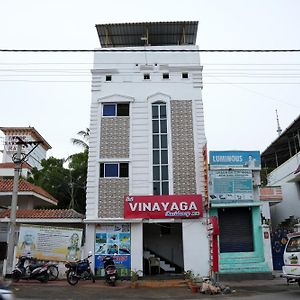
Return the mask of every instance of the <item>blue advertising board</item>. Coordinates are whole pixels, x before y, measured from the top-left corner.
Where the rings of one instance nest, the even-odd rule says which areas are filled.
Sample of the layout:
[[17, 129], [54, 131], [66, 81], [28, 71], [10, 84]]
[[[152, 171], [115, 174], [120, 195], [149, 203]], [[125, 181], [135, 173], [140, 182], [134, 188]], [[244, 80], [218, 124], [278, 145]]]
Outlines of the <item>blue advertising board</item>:
[[209, 175], [209, 197], [211, 202], [214, 203], [226, 202], [253, 201], [253, 190], [252, 175], [252, 171], [247, 169], [241, 170], [210, 170]]
[[101, 224], [96, 227], [95, 246], [95, 274], [99, 276], [104, 276], [104, 271], [103, 258], [108, 255], [112, 256], [118, 271], [119, 276], [130, 276], [131, 266], [131, 247], [130, 224]]
[[259, 151], [209, 151], [209, 163], [211, 169], [234, 168], [241, 168], [254, 169], [258, 170], [261, 169], [261, 160]]

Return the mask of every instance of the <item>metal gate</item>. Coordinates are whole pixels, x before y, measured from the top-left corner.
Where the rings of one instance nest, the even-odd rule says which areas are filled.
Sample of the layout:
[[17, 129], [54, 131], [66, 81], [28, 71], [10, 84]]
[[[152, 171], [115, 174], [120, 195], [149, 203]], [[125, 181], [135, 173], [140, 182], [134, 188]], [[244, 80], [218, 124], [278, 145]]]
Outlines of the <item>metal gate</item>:
[[287, 235], [289, 232], [289, 230], [284, 228], [277, 228], [276, 230], [271, 233], [272, 256], [273, 260], [273, 269], [276, 270], [282, 270], [282, 266], [284, 265], [283, 259], [283, 255], [286, 243], [287, 243]]
[[247, 207], [240, 207], [238, 208], [220, 208], [218, 211], [220, 234], [219, 238], [220, 242], [220, 253], [235, 252], [249, 252], [254, 251], [253, 242], [252, 217], [251, 209]]

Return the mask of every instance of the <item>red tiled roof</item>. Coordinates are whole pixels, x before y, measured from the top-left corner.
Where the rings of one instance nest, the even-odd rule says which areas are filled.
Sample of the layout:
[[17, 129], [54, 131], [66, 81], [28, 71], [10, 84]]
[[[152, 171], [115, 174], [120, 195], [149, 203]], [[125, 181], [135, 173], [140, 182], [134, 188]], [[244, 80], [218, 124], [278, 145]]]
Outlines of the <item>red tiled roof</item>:
[[[57, 203], [58, 201], [51, 195], [42, 188], [28, 182], [23, 179], [20, 179], [19, 182], [19, 191], [22, 192], [32, 192], [36, 193], [53, 201]], [[12, 192], [13, 190], [13, 179], [0, 179], [0, 192]]]
[[[28, 210], [24, 209], [19, 209], [21, 210], [17, 210], [16, 217], [20, 219], [75, 219], [83, 219], [85, 216], [79, 213], [72, 209], [32, 209]], [[0, 211], [0, 218], [10, 218], [10, 209], [5, 209], [7, 210]]]
[[[9, 168], [13, 169], [15, 167], [15, 163], [11, 162], [7, 162], [5, 163], [0, 163], [0, 169], [7, 169], [5, 168], [11, 169]], [[25, 162], [21, 164], [21, 168], [33, 169], [32, 168], [32, 167], [27, 163]]]

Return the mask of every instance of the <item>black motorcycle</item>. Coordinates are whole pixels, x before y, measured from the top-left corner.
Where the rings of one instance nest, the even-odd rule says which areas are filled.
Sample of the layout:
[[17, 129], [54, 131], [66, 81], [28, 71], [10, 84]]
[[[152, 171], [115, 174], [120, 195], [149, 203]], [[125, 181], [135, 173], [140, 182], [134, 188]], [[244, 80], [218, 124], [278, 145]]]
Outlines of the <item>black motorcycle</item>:
[[107, 283], [112, 286], [115, 286], [116, 282], [116, 281], [118, 278], [117, 269], [116, 267], [112, 256], [111, 256], [108, 255], [103, 258], [103, 262], [105, 271], [105, 277], [106, 283]]
[[[52, 281], [57, 280], [59, 275], [58, 264], [52, 263], [51, 263], [48, 261], [47, 260], [48, 265], [49, 281]], [[25, 268], [30, 268], [28, 269], [32, 270], [36, 268], [44, 265], [45, 263], [44, 261], [40, 261], [35, 258], [29, 258], [29, 263], [27, 267]]]
[[68, 283], [71, 285], [75, 285], [77, 284], [79, 280], [92, 280], [94, 284], [95, 278], [93, 273], [90, 267], [90, 263], [89, 258], [93, 256], [92, 255], [91, 253], [87, 258], [73, 262], [68, 262], [64, 265], [67, 269], [66, 274]]
[[[48, 262], [47, 262], [40, 264], [30, 264], [31, 257], [26, 256], [22, 256], [18, 258], [18, 264], [17, 262], [16, 267], [13, 271], [12, 274], [12, 278], [14, 282], [18, 282], [21, 279], [34, 279], [39, 280], [39, 281], [44, 283], [48, 282], [49, 278], [49, 266]], [[29, 265], [25, 266], [26, 261], [29, 261]]]

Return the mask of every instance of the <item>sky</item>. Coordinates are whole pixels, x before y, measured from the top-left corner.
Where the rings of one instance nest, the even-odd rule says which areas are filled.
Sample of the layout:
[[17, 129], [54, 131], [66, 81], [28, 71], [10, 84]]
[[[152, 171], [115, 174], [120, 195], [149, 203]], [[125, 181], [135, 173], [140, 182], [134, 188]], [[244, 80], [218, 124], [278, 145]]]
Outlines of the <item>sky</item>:
[[[183, 1], [165, 0], [111, 0], [107, 1], [95, 0], [1, 0], [0, 19], [0, 49], [92, 49], [100, 47], [95, 24], [136, 22], [175, 21], [199, 21], [197, 43], [201, 49], [300, 49], [299, 31], [300, 25], [300, 0], [187, 0]], [[200, 53], [204, 84], [202, 95], [204, 107], [205, 129], [209, 150], [265, 150], [277, 137], [276, 109], [278, 113], [281, 128], [285, 130], [300, 114], [300, 53]], [[53, 148], [48, 151], [48, 156], [64, 158], [82, 150], [69, 141], [81, 130], [85, 130], [89, 125], [91, 94], [91, 78], [90, 71], [92, 67], [93, 53], [0, 53], [0, 127], [22, 127], [33, 126]], [[3, 134], [0, 138], [0, 150], [3, 146]]]

